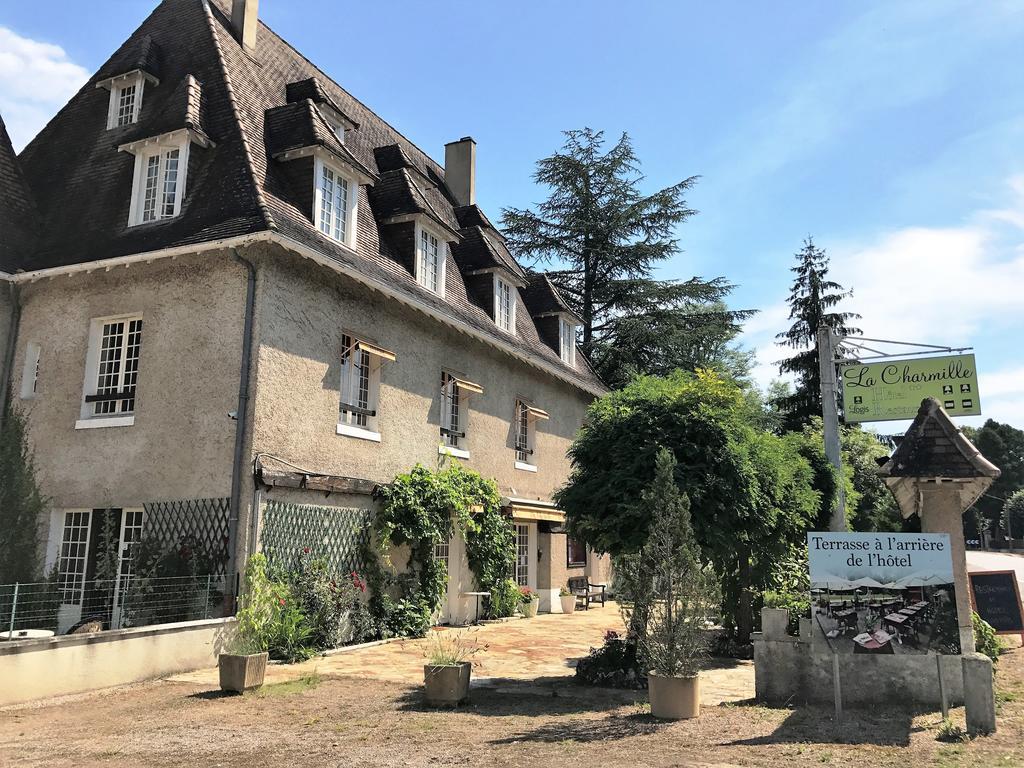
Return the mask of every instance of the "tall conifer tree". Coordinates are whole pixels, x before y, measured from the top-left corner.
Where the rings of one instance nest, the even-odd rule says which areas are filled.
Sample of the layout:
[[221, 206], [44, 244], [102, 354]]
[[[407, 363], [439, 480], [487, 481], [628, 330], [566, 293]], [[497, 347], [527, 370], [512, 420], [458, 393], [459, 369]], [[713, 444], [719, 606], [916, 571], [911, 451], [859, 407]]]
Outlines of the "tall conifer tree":
[[723, 279], [655, 280], [652, 275], [654, 267], [680, 252], [674, 229], [695, 213], [687, 204], [684, 196], [697, 180], [694, 176], [648, 195], [641, 192], [640, 164], [626, 133], [608, 150], [602, 132], [585, 129], [567, 132], [563, 149], [539, 161], [533, 179], [550, 190], [550, 195], [534, 209], [503, 209], [503, 227], [510, 246], [520, 257], [555, 266], [549, 276], [583, 321], [581, 346], [605, 381], [614, 387], [624, 384], [636, 373], [664, 374], [677, 368], [724, 367], [741, 361], [722, 354], [749, 313], [728, 311], [722, 303], [733, 286]]
[[33, 455], [27, 439], [25, 418], [16, 408], [8, 407], [0, 429], [0, 584], [36, 580], [41, 574], [39, 551], [39, 527], [43, 520], [47, 504], [38, 487]]
[[844, 336], [861, 333], [859, 329], [847, 324], [861, 317], [854, 313], [833, 311], [842, 300], [853, 294], [838, 283], [828, 279], [829, 261], [826, 251], [813, 243], [813, 239], [808, 236], [802, 249], [796, 255], [797, 264], [790, 269], [795, 275], [788, 300], [790, 310], [789, 317], [793, 322], [789, 330], [777, 335], [777, 344], [799, 351], [779, 364], [780, 373], [792, 373], [795, 378], [795, 389], [792, 394], [779, 398], [776, 405], [783, 414], [784, 429], [797, 431], [810, 422], [811, 417], [822, 415], [821, 383], [817, 345], [817, 335], [820, 328], [827, 327], [837, 334]]

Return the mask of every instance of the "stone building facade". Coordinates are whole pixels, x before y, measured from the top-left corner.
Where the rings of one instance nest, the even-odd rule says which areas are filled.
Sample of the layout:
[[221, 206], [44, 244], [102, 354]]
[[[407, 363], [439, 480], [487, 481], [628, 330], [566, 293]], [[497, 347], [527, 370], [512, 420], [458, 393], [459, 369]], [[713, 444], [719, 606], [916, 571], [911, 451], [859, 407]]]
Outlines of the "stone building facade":
[[[19, 221], [19, 236], [0, 249], [0, 330], [6, 334], [4, 373], [11, 398], [26, 414], [43, 490], [53, 503], [46, 522], [46, 565], [57, 570], [70, 622], [96, 567], [98, 521], [114, 531], [118, 575], [131, 576], [134, 543], [159, 534], [170, 547], [190, 536], [220, 553], [217, 573], [227, 592], [249, 552], [272, 547], [284, 551], [309, 541], [331, 550], [339, 568], [353, 563], [351, 542], [329, 537], [373, 511], [372, 488], [419, 463], [429, 467], [455, 459], [495, 481], [518, 531], [516, 579], [542, 593], [542, 609], [558, 608], [557, 591], [572, 574], [607, 582], [608, 562], [565, 538], [562, 515], [550, 498], [568, 475], [567, 449], [602, 384], [574, 343], [578, 319], [544, 275], [524, 271], [475, 200], [475, 142], [464, 138], [447, 146], [442, 167], [257, 21], [254, 2], [165, 0], [17, 158], [3, 133], [0, 175], [11, 180], [0, 200], [4, 227]], [[446, 550], [453, 581], [443, 619], [468, 618], [472, 585], [457, 541]]]

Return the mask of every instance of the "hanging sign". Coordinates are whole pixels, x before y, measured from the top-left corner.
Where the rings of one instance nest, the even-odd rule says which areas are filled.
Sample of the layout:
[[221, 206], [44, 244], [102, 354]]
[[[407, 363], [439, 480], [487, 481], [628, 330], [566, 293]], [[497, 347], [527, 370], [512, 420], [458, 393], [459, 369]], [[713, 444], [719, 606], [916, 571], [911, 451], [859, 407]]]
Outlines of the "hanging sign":
[[847, 423], [914, 419], [924, 398], [932, 397], [939, 401], [950, 416], [981, 415], [974, 354], [948, 356], [869, 363], [848, 363], [840, 367], [840, 383], [843, 399], [845, 419]]

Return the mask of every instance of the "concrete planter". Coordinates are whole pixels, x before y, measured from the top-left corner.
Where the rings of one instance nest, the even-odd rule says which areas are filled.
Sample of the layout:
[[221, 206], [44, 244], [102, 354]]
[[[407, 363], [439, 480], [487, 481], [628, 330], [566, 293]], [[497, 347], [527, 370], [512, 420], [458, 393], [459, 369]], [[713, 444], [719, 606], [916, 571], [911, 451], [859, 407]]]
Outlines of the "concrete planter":
[[468, 695], [471, 673], [471, 662], [462, 662], [455, 665], [424, 665], [425, 696], [427, 703], [436, 706], [454, 706], [465, 700]]
[[700, 713], [700, 684], [699, 675], [688, 677], [664, 677], [648, 672], [649, 697], [652, 715], [656, 718], [674, 720], [697, 718]]
[[532, 618], [536, 616], [539, 608], [539, 600], [533, 600], [529, 601], [525, 601], [521, 603], [521, 609], [522, 613], [525, 618]]
[[575, 595], [562, 595], [558, 598], [560, 599], [562, 613], [569, 614], [573, 614], [576, 608], [577, 599]]
[[268, 659], [268, 653], [264, 652], [256, 654], [245, 655], [221, 653], [218, 660], [220, 684], [221, 690], [239, 693], [261, 687], [263, 685]]

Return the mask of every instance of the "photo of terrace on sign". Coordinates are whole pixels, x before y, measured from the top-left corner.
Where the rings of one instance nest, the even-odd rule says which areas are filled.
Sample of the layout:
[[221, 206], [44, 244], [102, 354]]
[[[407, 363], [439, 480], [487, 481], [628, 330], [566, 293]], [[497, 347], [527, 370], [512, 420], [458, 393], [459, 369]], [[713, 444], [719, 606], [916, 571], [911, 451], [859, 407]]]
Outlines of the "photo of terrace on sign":
[[812, 631], [822, 633], [835, 652], [864, 654], [959, 653], [954, 580], [949, 535], [944, 534], [864, 533], [815, 533], [808, 534], [811, 599]]

